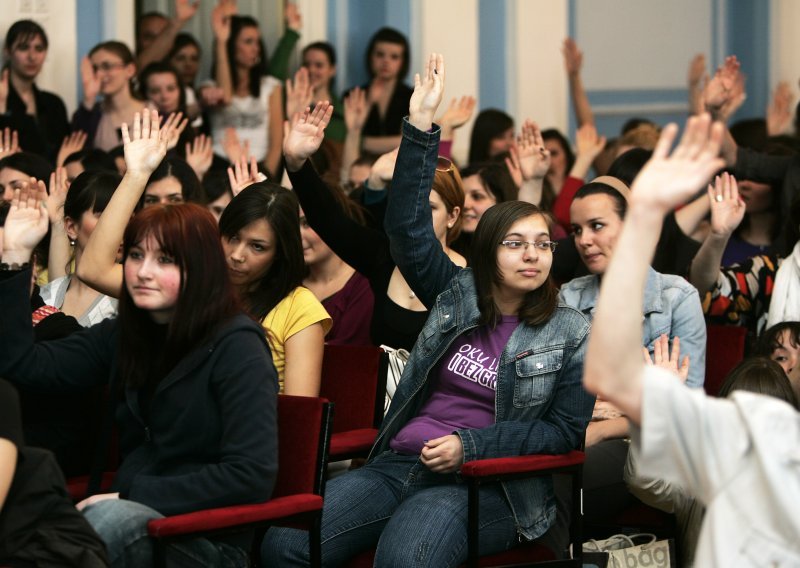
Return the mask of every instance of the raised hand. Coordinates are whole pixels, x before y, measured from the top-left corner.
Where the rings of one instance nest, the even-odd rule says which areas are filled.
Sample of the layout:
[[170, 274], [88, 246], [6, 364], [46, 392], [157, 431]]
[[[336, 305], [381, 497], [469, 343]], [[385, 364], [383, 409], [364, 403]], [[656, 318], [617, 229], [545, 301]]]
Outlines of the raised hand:
[[236, 15], [237, 9], [235, 0], [220, 0], [212, 10], [211, 19], [212, 28], [216, 41], [223, 43], [229, 39], [231, 31], [231, 16]]
[[392, 180], [398, 154], [399, 148], [396, 148], [391, 151], [380, 156], [372, 166], [370, 170], [370, 174], [367, 183], [367, 187], [371, 189], [381, 189], [385, 188], [388, 182]]
[[65, 137], [60, 147], [57, 155], [56, 164], [57, 167], [63, 166], [67, 158], [72, 154], [80, 151], [84, 148], [87, 138], [87, 134], [82, 131], [75, 131]]
[[[145, 110], [141, 113], [135, 113], [131, 130], [126, 122], [122, 126], [122, 135], [124, 150], [124, 155], [128, 174], [137, 174], [149, 177], [165, 157], [167, 150], [167, 140], [170, 136], [169, 131], [161, 133], [159, 117], [157, 110]], [[170, 122], [166, 121], [165, 129]]]
[[791, 122], [793, 97], [788, 82], [780, 82], [774, 92], [772, 101], [767, 110], [767, 132], [769, 136], [776, 136], [784, 133]]
[[523, 123], [520, 136], [518, 137], [516, 147], [512, 152], [517, 154], [517, 162], [519, 166], [523, 181], [535, 179], [540, 180], [544, 178], [550, 167], [551, 158], [550, 153], [546, 148], [540, 131], [536, 123], [528, 119]]
[[28, 182], [24, 182], [22, 187], [15, 190], [4, 226], [3, 241], [2, 262], [10, 264], [23, 264], [29, 262], [34, 249], [46, 234], [49, 227], [48, 215], [43, 202], [47, 194], [44, 182], [31, 178]]
[[297, 32], [299, 32], [302, 27], [302, 17], [297, 5], [293, 2], [287, 2], [285, 6], [284, 15], [287, 28]]
[[186, 143], [185, 151], [186, 161], [192, 168], [201, 181], [213, 162], [213, 147], [211, 138], [202, 134], [195, 137], [191, 143]]
[[576, 178], [583, 179], [587, 174], [594, 160], [605, 148], [606, 140], [605, 136], [599, 136], [593, 123], [586, 123], [576, 130], [576, 158], [569, 175]]
[[564, 62], [567, 73], [571, 76], [580, 74], [583, 60], [583, 52], [578, 47], [576, 42], [571, 38], [566, 38], [563, 43], [562, 48], [562, 53], [564, 57]]
[[176, 19], [182, 24], [183, 24], [192, 18], [197, 12], [199, 5], [199, 0], [175, 0], [175, 9]]
[[729, 237], [743, 220], [746, 207], [739, 195], [736, 179], [726, 172], [721, 175], [716, 176], [714, 185], [709, 185], [708, 190], [711, 212], [711, 230], [714, 235]]
[[302, 167], [306, 160], [318, 150], [324, 138], [324, 130], [327, 126], [333, 113], [333, 106], [327, 101], [318, 102], [313, 111], [308, 108], [292, 117], [291, 124], [288, 120], [284, 124], [284, 133], [283, 150], [287, 167], [291, 171], [297, 171]]
[[199, 97], [203, 107], [213, 107], [219, 105], [224, 102], [224, 91], [221, 87], [209, 85], [199, 88]]
[[703, 91], [703, 98], [706, 110], [711, 113], [715, 120], [727, 120], [735, 113], [744, 101], [746, 97], [744, 89], [744, 76], [740, 70], [740, 64], [735, 56], [729, 56], [716, 72], [714, 76], [706, 85]]
[[306, 67], [300, 67], [294, 76], [294, 82], [290, 79], [286, 81], [286, 116], [291, 117], [298, 113], [302, 112], [305, 108], [311, 105], [313, 101], [313, 88], [309, 79], [308, 71]]
[[83, 89], [83, 103], [86, 108], [90, 110], [94, 105], [101, 88], [99, 79], [95, 73], [91, 62], [88, 56], [84, 56], [81, 61], [80, 70]]
[[441, 54], [431, 53], [427, 60], [425, 72], [423, 77], [416, 73], [414, 83], [414, 91], [409, 102], [409, 122], [419, 130], [426, 131], [431, 128], [434, 116], [443, 96], [445, 76], [444, 58]]
[[365, 91], [358, 87], [353, 88], [344, 100], [344, 117], [346, 126], [349, 131], [361, 131], [368, 115], [369, 109]]
[[19, 152], [18, 134], [16, 130], [12, 130], [6, 126], [0, 133], [0, 159], [4, 158], [13, 154]]
[[505, 158], [504, 162], [515, 185], [519, 190], [524, 182], [523, 177], [518, 148], [515, 142], [509, 149], [509, 156]]
[[467, 122], [473, 115], [476, 104], [476, 99], [471, 96], [463, 96], [459, 99], [453, 98], [442, 116], [438, 119], [437, 123], [443, 128], [448, 127], [453, 129], [457, 129]]
[[651, 357], [647, 348], [642, 346], [644, 360], [647, 365], [653, 365], [661, 367], [670, 371], [677, 375], [685, 383], [688, 378], [688, 374], [690, 366], [689, 355], [685, 356], [681, 362], [680, 357], [680, 339], [676, 335], [673, 339], [672, 349], [670, 352], [669, 339], [666, 334], [663, 334], [655, 340], [653, 357]]
[[243, 145], [238, 136], [236, 129], [232, 127], [225, 127], [222, 146], [228, 160], [233, 164], [238, 162], [243, 156], [247, 162], [250, 156], [249, 147], [249, 141], [246, 140]]
[[168, 151], [173, 149], [176, 147], [181, 135], [187, 126], [189, 121], [188, 117], [184, 118], [182, 112], [175, 113], [170, 113], [162, 128], [162, 136], [166, 137]]
[[53, 224], [63, 221], [64, 213], [63, 209], [69, 185], [67, 179], [67, 173], [65, 167], [57, 167], [55, 171], [51, 174], [49, 182], [49, 192], [44, 202], [48, 215], [50, 223]]
[[720, 123], [711, 124], [711, 118], [707, 113], [699, 116], [689, 118], [678, 146], [670, 154], [670, 148], [677, 134], [678, 126], [673, 123], [666, 126], [662, 131], [652, 157], [646, 164], [633, 183], [631, 202], [665, 214], [691, 197], [697, 190], [705, 184], [716, 171], [724, 167], [724, 161], [719, 156], [724, 126]]
[[246, 156], [242, 156], [239, 161], [235, 162], [232, 166], [227, 169], [229, 180], [234, 197], [247, 187], [255, 183], [258, 183], [267, 179], [265, 175], [259, 172], [257, 162], [255, 157], [251, 157], [248, 165], [248, 160]]
[[706, 68], [705, 54], [699, 53], [694, 56], [690, 62], [688, 74], [688, 83], [690, 87], [702, 86], [703, 83], [708, 80], [708, 74]]

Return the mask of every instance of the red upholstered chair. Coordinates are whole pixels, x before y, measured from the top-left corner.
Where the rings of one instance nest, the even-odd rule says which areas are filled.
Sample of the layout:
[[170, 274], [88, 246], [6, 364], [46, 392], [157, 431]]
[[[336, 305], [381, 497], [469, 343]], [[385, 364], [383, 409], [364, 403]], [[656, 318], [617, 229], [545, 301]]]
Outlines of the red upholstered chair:
[[717, 395], [728, 373], [744, 358], [746, 334], [746, 329], [739, 326], [707, 325], [707, 334], [706, 369], [704, 387], [707, 394], [713, 396]]
[[[468, 524], [468, 556], [467, 567], [536, 566], [543, 568], [580, 567], [582, 563], [582, 519], [581, 504], [582, 472], [585, 456], [582, 451], [574, 451], [561, 455], [536, 455], [470, 461], [461, 466], [461, 475], [468, 485], [469, 513]], [[481, 556], [478, 547], [479, 523], [479, 486], [489, 483], [564, 473], [570, 477], [571, 491], [570, 541], [575, 557], [558, 560], [555, 552], [547, 546], [537, 541], [526, 543], [507, 551], [493, 555]], [[347, 568], [367, 568], [373, 566], [375, 551], [371, 550], [358, 555], [347, 564]]]
[[330, 450], [330, 461], [336, 461], [367, 456], [376, 438], [383, 415], [388, 356], [382, 349], [371, 346], [326, 345], [324, 351], [320, 395], [336, 404], [336, 416], [333, 427]]
[[250, 558], [259, 559], [261, 541], [269, 526], [288, 524], [296, 528], [307, 528], [310, 533], [311, 566], [319, 566], [321, 557], [320, 534], [324, 489], [333, 405], [324, 398], [279, 395], [278, 406], [279, 469], [271, 500], [265, 503], [233, 506], [201, 511], [154, 520], [148, 523], [149, 534], [156, 540], [155, 557], [157, 566], [165, 566], [165, 545], [180, 540], [254, 530]]

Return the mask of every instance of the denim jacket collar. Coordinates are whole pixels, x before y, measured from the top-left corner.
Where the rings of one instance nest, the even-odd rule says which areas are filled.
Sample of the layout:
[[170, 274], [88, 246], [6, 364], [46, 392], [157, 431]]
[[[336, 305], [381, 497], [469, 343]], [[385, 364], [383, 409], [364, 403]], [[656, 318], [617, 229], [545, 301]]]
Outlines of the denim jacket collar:
[[[584, 313], [590, 313], [593, 318], [600, 291], [600, 278], [596, 275], [582, 277], [564, 285], [564, 289], [572, 289], [581, 290], [580, 297], [580, 302], [577, 308]], [[663, 282], [661, 274], [649, 266], [647, 276], [642, 314], [659, 313], [664, 311], [663, 302]]]

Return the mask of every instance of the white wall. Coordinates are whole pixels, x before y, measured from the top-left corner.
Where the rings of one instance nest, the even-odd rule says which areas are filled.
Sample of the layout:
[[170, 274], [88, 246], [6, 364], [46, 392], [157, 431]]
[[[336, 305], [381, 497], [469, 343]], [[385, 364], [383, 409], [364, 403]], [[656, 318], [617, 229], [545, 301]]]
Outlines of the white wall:
[[798, 78], [800, 78], [800, 35], [797, 31], [797, 26], [800, 21], [800, 3], [795, 0], [771, 0], [771, 13], [770, 72], [770, 84], [773, 88], [779, 81], [787, 81], [796, 95], [798, 91]]

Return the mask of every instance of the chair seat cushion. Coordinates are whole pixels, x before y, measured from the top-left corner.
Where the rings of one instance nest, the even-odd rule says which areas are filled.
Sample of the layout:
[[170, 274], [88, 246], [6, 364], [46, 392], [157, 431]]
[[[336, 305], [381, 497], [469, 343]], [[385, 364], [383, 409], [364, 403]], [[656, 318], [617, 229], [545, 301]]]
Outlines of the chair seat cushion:
[[154, 537], [166, 537], [205, 531], [212, 531], [237, 526], [268, 521], [299, 514], [322, 510], [323, 498], [314, 494], [298, 494], [289, 496], [275, 498], [265, 503], [257, 504], [232, 506], [189, 513], [151, 521], [148, 524], [148, 533]]
[[378, 429], [368, 428], [363, 429], [359, 429], [333, 434], [331, 438], [330, 451], [331, 461], [335, 461], [335, 456], [345, 455], [360, 452], [368, 452], [372, 446], [378, 433]]

